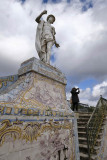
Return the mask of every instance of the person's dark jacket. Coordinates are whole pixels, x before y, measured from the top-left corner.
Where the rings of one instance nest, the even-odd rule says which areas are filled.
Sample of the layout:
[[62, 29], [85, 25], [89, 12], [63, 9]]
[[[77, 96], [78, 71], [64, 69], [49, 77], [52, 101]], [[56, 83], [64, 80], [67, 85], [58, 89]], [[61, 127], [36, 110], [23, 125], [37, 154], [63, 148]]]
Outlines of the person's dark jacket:
[[80, 93], [79, 89], [77, 92], [77, 89], [73, 89], [71, 90], [72, 98], [72, 103], [78, 103], [79, 101], [79, 99], [78, 94]]

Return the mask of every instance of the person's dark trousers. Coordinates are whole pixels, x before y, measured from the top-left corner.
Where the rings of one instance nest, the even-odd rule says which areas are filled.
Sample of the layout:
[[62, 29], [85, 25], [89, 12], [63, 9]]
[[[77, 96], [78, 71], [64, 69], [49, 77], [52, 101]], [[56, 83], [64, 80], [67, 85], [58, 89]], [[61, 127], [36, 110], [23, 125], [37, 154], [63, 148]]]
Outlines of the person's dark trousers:
[[78, 111], [78, 102], [74, 102], [76, 103], [73, 103], [73, 112], [76, 107], [76, 111]]

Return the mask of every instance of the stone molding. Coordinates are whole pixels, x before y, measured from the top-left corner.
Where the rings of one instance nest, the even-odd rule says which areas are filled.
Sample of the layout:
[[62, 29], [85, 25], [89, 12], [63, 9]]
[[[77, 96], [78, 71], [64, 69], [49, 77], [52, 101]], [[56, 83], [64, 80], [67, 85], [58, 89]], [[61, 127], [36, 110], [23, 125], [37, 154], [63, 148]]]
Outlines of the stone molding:
[[61, 71], [54, 67], [39, 60], [33, 57], [33, 58], [30, 59], [22, 63], [20, 69], [18, 71], [18, 75], [20, 76], [29, 72], [33, 71], [38, 73], [44, 76], [59, 82], [65, 84], [65, 86], [67, 82], [65, 76]]

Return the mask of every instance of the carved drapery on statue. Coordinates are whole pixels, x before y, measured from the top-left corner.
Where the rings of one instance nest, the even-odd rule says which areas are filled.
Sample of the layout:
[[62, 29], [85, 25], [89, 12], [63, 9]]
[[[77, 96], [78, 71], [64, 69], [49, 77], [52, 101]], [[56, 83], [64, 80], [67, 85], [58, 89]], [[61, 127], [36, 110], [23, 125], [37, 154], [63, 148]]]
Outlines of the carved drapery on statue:
[[35, 43], [36, 49], [40, 58], [42, 57], [40, 57], [41, 51], [41, 43], [42, 33], [44, 21], [40, 21], [42, 22], [38, 24], [36, 34], [36, 39]]
[[51, 50], [52, 47], [55, 43], [55, 45], [58, 49], [59, 45], [59, 43], [58, 45], [55, 39], [55, 33], [56, 35], [55, 28], [50, 24], [53, 24], [55, 20], [55, 17], [53, 15], [49, 15], [47, 18], [47, 22], [43, 20], [41, 20], [41, 18], [43, 14], [47, 14], [47, 11], [43, 11], [36, 19], [35, 21], [38, 23], [36, 34], [36, 39], [35, 44], [37, 52], [39, 56], [40, 60], [46, 63], [50, 64]]

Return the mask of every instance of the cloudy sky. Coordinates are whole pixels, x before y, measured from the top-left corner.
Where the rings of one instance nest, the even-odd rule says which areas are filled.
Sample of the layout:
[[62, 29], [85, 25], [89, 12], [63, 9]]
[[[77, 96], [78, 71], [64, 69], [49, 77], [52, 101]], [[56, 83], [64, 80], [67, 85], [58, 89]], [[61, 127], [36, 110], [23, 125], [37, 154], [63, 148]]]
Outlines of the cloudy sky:
[[[105, 98], [107, 98], [107, 0], [1, 0], [0, 3], [0, 76], [4, 76], [12, 74], [17, 74], [17, 70], [19, 69], [21, 63], [29, 58], [34, 57], [39, 58], [35, 49], [35, 37], [37, 24], [34, 19], [44, 10], [48, 10], [48, 14], [54, 14], [56, 18], [56, 22], [52, 25], [56, 28], [56, 37], [57, 41], [60, 45], [60, 48], [56, 49], [53, 45], [52, 51], [51, 64], [55, 66], [61, 70], [66, 75], [67, 79], [67, 85], [66, 89], [67, 95], [68, 100], [70, 96], [70, 91], [72, 87], [77, 86], [81, 89], [80, 98], [81, 103], [86, 103], [90, 105], [96, 105], [97, 102], [101, 94]], [[43, 15], [43, 19], [46, 20], [47, 15]]]

